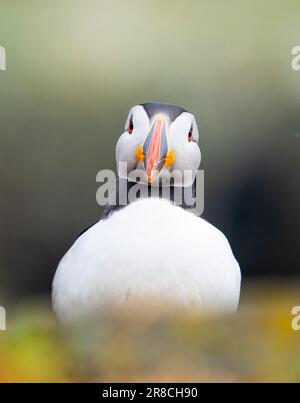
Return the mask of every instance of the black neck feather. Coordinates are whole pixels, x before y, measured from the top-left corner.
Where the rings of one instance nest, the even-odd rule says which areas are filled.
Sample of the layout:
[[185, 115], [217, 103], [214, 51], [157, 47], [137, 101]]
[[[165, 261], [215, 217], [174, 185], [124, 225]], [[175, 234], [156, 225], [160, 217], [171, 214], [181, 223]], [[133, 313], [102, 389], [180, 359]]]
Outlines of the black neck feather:
[[[104, 219], [108, 217], [115, 212], [125, 207], [129, 203], [128, 199], [128, 195], [130, 191], [137, 183], [124, 180], [124, 183], [121, 185], [123, 190], [125, 185], [126, 196], [127, 198], [127, 203], [124, 204], [124, 197], [122, 203], [120, 200], [120, 181], [118, 178], [117, 185], [115, 191], [115, 195], [114, 199], [112, 203], [108, 203], [103, 210], [102, 219]], [[196, 206], [194, 205], [187, 204], [183, 195], [178, 200], [178, 196], [175, 197], [175, 192], [176, 188], [173, 186], [170, 187], [170, 192], [166, 195], [161, 186], [155, 188], [154, 197], [164, 198], [171, 201], [173, 203], [178, 205], [184, 209], [189, 210], [193, 209]], [[145, 185], [142, 194], [137, 193], [136, 196], [137, 199], [144, 197], [153, 197], [153, 190], [150, 185]], [[190, 189], [190, 193], [193, 198], [195, 198], [196, 192], [196, 180], [192, 185], [192, 189]]]

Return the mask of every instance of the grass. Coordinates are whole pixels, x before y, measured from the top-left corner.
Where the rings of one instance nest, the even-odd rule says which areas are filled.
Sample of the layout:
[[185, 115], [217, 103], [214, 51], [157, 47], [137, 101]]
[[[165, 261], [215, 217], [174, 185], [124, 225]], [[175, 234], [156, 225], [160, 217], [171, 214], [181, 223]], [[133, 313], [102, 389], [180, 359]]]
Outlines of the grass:
[[74, 382], [79, 381], [99, 382], [106, 381], [192, 381], [196, 382], [235, 381], [300, 381], [300, 332], [293, 331], [291, 325], [292, 319], [291, 310], [293, 306], [300, 305], [300, 298], [296, 281], [289, 284], [280, 284], [254, 283], [244, 284], [240, 308], [236, 315], [219, 318], [187, 317], [168, 319], [158, 317], [149, 321], [118, 318], [101, 317], [92, 323], [82, 323], [66, 328], [58, 327], [51, 311], [36, 301], [15, 311], [13, 318], [8, 318], [7, 332], [0, 332], [0, 381], [19, 381], [23, 382], [60, 381]]

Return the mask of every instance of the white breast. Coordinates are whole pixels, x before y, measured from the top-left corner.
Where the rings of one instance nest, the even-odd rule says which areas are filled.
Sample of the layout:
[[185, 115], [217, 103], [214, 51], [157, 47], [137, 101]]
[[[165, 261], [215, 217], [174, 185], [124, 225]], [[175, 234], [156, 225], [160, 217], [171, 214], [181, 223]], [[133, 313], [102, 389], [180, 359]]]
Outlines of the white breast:
[[202, 312], [231, 312], [236, 310], [238, 304], [240, 291], [240, 270], [225, 236], [216, 228], [202, 219], [164, 200], [151, 198], [136, 201], [93, 226], [78, 239], [60, 262], [53, 282], [53, 303], [57, 316], [62, 319], [74, 318], [94, 310], [106, 310], [125, 306], [134, 308], [143, 300], [149, 305], [158, 303], [173, 311], [179, 308]]

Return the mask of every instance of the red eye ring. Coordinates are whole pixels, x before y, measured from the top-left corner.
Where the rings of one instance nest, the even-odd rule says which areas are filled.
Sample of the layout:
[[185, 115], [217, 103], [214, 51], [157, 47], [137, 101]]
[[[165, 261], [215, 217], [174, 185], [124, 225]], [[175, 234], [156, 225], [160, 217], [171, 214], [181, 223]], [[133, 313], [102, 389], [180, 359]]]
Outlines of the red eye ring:
[[188, 140], [189, 142], [194, 141], [193, 134], [193, 127], [192, 125], [188, 134]]
[[133, 122], [132, 117], [131, 115], [129, 122], [128, 128], [127, 130], [129, 134], [132, 134], [134, 126], [133, 127]]

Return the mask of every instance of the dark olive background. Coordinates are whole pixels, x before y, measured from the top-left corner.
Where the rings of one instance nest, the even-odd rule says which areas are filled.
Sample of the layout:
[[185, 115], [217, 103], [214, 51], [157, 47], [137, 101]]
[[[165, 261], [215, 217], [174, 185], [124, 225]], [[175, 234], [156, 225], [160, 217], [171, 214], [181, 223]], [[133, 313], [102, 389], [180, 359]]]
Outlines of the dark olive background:
[[[146, 101], [163, 101], [178, 104], [195, 114], [199, 126], [202, 167], [205, 171], [205, 218], [222, 230], [229, 239], [244, 276], [286, 276], [300, 272], [299, 240], [300, 198], [299, 185], [300, 115], [300, 73], [291, 69], [291, 48], [300, 44], [299, 1], [259, 1], [115, 1], [32, 1], [1, 0], [0, 27], [0, 44], [7, 50], [7, 71], [0, 73], [0, 181], [1, 185], [0, 212], [0, 305], [39, 294], [49, 294], [53, 275], [59, 260], [83, 228], [97, 220], [101, 213], [95, 199], [97, 187], [96, 174], [101, 168], [115, 168], [114, 149], [131, 106]], [[187, 238], [185, 247], [187, 254], [189, 242]]]

